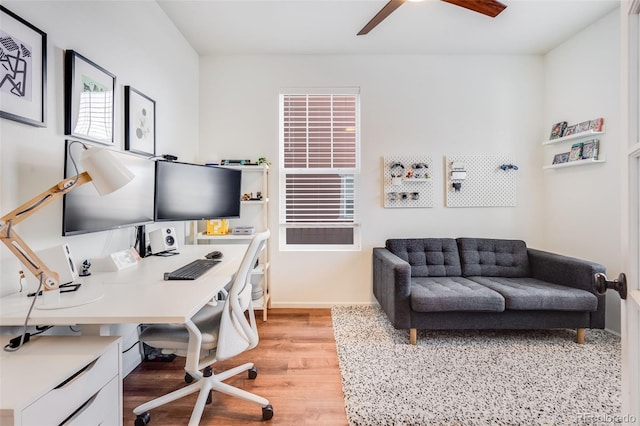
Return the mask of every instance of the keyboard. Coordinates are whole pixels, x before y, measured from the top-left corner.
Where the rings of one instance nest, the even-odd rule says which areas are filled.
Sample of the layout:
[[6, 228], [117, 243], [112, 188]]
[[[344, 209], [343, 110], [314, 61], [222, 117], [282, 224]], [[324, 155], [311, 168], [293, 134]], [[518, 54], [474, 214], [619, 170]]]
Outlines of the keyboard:
[[194, 280], [198, 278], [216, 265], [221, 262], [220, 260], [206, 259], [197, 259], [171, 272], [164, 273], [164, 280]]

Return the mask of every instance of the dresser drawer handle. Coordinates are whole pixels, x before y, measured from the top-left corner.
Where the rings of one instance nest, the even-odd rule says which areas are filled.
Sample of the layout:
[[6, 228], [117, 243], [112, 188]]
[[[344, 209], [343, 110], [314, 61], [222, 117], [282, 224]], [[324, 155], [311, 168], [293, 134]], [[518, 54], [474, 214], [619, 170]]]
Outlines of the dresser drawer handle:
[[94, 367], [94, 366], [98, 360], [95, 360], [90, 363], [72, 375], [54, 388], [55, 389], [60, 389], [66, 386], [70, 383], [74, 381], [78, 376], [82, 375], [87, 371]]

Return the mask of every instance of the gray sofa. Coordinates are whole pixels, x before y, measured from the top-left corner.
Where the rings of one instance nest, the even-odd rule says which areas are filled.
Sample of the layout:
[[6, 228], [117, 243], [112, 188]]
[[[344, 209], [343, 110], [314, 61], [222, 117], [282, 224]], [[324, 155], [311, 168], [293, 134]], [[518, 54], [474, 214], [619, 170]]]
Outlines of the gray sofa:
[[568, 328], [576, 329], [576, 341], [583, 344], [586, 328], [604, 328], [605, 316], [605, 297], [596, 292], [594, 274], [605, 271], [604, 266], [593, 262], [528, 248], [524, 241], [516, 240], [469, 238], [423, 238], [419, 239], [388, 239], [384, 247], [373, 248], [373, 293], [395, 329], [410, 329], [410, 343], [416, 345], [417, 329], [443, 330], [448, 329], [535, 329]]

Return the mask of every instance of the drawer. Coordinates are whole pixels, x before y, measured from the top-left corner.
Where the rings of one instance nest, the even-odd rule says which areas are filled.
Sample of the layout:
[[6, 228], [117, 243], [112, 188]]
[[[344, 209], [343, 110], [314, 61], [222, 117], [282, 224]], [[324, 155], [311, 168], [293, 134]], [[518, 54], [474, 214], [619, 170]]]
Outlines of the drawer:
[[106, 386], [99, 390], [97, 394], [90, 398], [74, 415], [62, 424], [65, 426], [111, 426], [120, 425], [122, 420], [122, 412], [119, 401], [119, 382], [118, 377], [114, 377]]
[[[27, 425], [60, 424], [93, 396], [111, 380], [119, 375], [119, 356], [118, 345], [113, 345], [110, 349], [66, 381], [60, 384], [37, 400], [25, 409], [22, 414], [22, 424]], [[42, 367], [45, 368], [55, 368], [55, 357]]]

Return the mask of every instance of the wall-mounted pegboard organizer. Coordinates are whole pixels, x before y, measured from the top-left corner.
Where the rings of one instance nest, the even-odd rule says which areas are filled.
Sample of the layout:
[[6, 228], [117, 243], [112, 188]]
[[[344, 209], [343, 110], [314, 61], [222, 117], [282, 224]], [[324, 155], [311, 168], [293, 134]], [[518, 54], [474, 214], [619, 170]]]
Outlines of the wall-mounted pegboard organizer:
[[[446, 207], [509, 207], [516, 206], [516, 180], [518, 172], [517, 163], [512, 156], [504, 155], [454, 155], [445, 157], [445, 179]], [[461, 168], [466, 173], [456, 173]]]
[[426, 156], [386, 156], [383, 160], [383, 204], [385, 208], [428, 208], [433, 207], [433, 163], [431, 158]]

